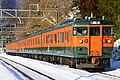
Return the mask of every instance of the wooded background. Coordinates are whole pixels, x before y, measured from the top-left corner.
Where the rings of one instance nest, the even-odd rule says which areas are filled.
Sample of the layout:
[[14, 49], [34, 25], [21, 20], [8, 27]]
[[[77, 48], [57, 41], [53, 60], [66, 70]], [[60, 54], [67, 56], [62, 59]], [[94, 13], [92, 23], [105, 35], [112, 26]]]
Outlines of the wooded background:
[[[75, 15], [79, 16], [77, 17], [85, 18], [85, 16], [90, 16], [91, 13], [95, 14], [94, 15], [94, 17], [101, 18], [103, 17], [101, 16], [105, 16], [106, 21], [107, 20], [110, 20], [114, 22], [115, 27], [114, 32], [115, 30], [115, 39], [116, 39], [120, 38], [120, 0], [2, 0], [1, 4], [2, 8], [9, 8], [14, 9], [14, 8], [21, 9], [29, 9], [29, 4], [38, 4], [38, 1], [45, 1], [51, 3], [51, 5], [56, 3], [55, 2], [55, 1], [59, 1], [59, 5], [56, 7], [59, 7], [58, 12], [59, 16], [58, 14], [58, 22], [60, 22], [67, 19], [68, 18], [68, 14], [71, 10], [72, 12], [72, 8], [75, 7], [81, 11]], [[27, 28], [27, 32], [25, 33], [21, 33], [18, 35], [17, 36], [21, 37], [27, 34], [27, 33], [31, 33], [30, 34], [38, 30], [48, 28], [53, 26], [54, 25], [45, 20], [41, 22], [41, 19], [26, 19], [23, 21], [25, 21], [24, 25], [19, 25], [20, 27], [24, 26], [26, 30]], [[56, 18], [55, 13], [49, 13], [51, 12], [47, 13], [46, 14], [47, 19], [48, 19], [54, 23], [57, 23], [57, 19]], [[40, 14], [38, 13], [34, 13], [34, 14], [39, 16]], [[46, 5], [48, 4], [46, 3], [45, 3]], [[7, 7], [6, 6], [7, 4]]]

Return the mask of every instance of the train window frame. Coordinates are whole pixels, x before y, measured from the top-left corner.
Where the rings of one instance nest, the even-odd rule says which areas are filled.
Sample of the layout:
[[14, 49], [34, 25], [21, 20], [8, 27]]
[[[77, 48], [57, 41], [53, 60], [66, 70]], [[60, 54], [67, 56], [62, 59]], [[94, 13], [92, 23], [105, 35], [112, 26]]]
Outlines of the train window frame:
[[31, 40], [29, 40], [29, 46], [31, 46]]
[[[88, 27], [87, 26], [73, 27], [73, 36], [87, 36], [88, 35]], [[80, 30], [82, 30], [80, 34]], [[82, 29], [82, 28], [84, 28]], [[79, 30], [80, 29], [80, 30]], [[86, 30], [85, 30], [86, 29]], [[79, 30], [79, 31], [78, 31]]]
[[54, 35], [50, 34], [50, 43], [53, 43], [53, 36]]
[[[96, 27], [90, 27], [90, 36], [100, 36], [100, 27], [98, 26]], [[97, 31], [97, 29], [98, 29], [98, 30]]]
[[34, 45], [33, 42], [33, 38], [32, 41], [32, 47]]
[[32, 38], [31, 40], [31, 47], [32, 45]]
[[26, 45], [25, 41], [24, 43], [23, 41], [24, 45], [25, 47]]
[[67, 31], [65, 31], [65, 41], [68, 42], [69, 42], [69, 32]]
[[33, 38], [33, 47], [35, 44], [35, 40]]
[[34, 39], [32, 39], [32, 46], [34, 46]]
[[30, 47], [32, 45], [31, 38], [30, 40]]
[[62, 43], [64, 43], [64, 32], [62, 32]]
[[62, 38], [61, 35], [62, 37], [62, 32], [60, 32], [59, 35], [59, 42], [62, 42]]
[[36, 37], [35, 42], [35, 44], [38, 45], [38, 41]]
[[34, 43], [36, 43], [34, 38], [33, 41], [33, 45], [37, 45]]
[[48, 45], [49, 43], [50, 35], [48, 35]]
[[54, 34], [54, 43], [57, 43], [57, 34]]
[[[102, 35], [105, 36], [110, 36], [114, 35], [114, 26], [103, 26], [102, 29]], [[108, 28], [108, 29], [104, 29], [104, 28]], [[109, 31], [107, 30], [109, 29]]]
[[43, 37], [44, 44], [46, 44], [46, 36]]
[[30, 39], [29, 42], [29, 47], [31, 43], [30, 44]]
[[39, 46], [41, 41], [39, 37], [38, 39], [38, 44]]
[[60, 41], [60, 32], [58, 32], [58, 44]]
[[28, 46], [30, 46], [30, 43], [28, 39]]
[[58, 41], [63, 43], [64, 41], [64, 32], [60, 32], [60, 39], [59, 37], [60, 40]]
[[46, 38], [45, 43], [48, 44], [48, 36], [44, 37]]

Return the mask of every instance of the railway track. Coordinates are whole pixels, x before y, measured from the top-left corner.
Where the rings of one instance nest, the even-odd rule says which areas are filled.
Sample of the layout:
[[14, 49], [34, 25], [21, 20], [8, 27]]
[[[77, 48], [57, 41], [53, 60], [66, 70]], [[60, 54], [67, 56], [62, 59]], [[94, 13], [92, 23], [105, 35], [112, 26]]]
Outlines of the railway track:
[[[26, 68], [30, 69], [30, 70], [35, 72], [39, 74], [40, 75], [44, 75], [42, 76], [47, 77], [47, 80], [49, 79], [50, 80], [55, 80], [55, 79], [47, 75], [35, 70], [28, 67], [15, 61], [2, 57], [1, 56], [2, 61], [4, 61], [6, 63], [12, 66], [10, 63], [7, 63], [10, 61], [15, 63], [16, 64], [18, 64], [25, 67]], [[98, 72], [96, 73], [91, 75], [85, 76], [81, 76], [84, 77], [93, 77], [93, 75], [98, 76], [99, 78], [99, 76], [103, 77], [114, 78], [114, 80], [120, 80], [120, 77], [115, 75], [108, 74], [103, 72]], [[27, 74], [23, 72], [22, 74], [28, 78], [30, 80], [36, 80], [34, 78]], [[21, 71], [21, 70], [18, 69], [18, 71]], [[13, 67], [14, 67], [14, 66], [13, 65]], [[16, 70], [16, 67], [15, 68]], [[21, 73], [22, 72], [20, 72], [20, 73]], [[94, 73], [94, 72], [93, 71], [93, 73]], [[40, 80], [40, 79], [39, 78], [39, 80]], [[112, 78], [112, 80], [113, 80], [113, 79]], [[9, 60], [9, 61], [8, 61], [8, 60]]]
[[115, 78], [119, 78], [120, 80], [120, 76], [113, 75], [101, 72], [100, 74], [107, 75], [105, 76], [110, 76]]
[[30, 80], [34, 80], [34, 79], [25, 73], [21, 71], [12, 65], [8, 63], [1, 59], [0, 60], [4, 67], [9, 68], [5, 65], [8, 65], [15, 69], [16, 70], [23, 75], [28, 79]]
[[7, 64], [11, 66], [15, 69], [26, 77], [30, 80], [36, 80], [31, 76], [28, 75], [30, 74], [27, 74], [23, 71], [17, 68], [13, 65], [9, 63], [6, 61], [5, 60], [5, 59], [10, 61], [14, 63], [24, 67], [32, 71], [33, 71], [38, 74], [48, 78], [48, 79], [53, 80], [57, 80], [41, 72], [36, 70], [24, 65], [9, 59], [2, 57], [1, 56], [1, 60]]

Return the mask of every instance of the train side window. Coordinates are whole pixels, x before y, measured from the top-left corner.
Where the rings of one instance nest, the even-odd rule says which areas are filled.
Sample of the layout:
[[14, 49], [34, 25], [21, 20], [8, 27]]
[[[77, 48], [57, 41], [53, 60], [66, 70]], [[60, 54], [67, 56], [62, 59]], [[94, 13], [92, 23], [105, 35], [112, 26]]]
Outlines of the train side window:
[[113, 27], [103, 27], [102, 31], [102, 35], [105, 36], [109, 36], [114, 34], [113, 31]]
[[27, 46], [29, 46], [29, 43], [27, 39]]
[[32, 44], [30, 39], [30, 41], [30, 47]]
[[32, 39], [32, 47], [34, 44], [34, 39]]
[[32, 46], [32, 40], [30, 40], [30, 46]]
[[31, 38], [31, 47], [33, 44], [32, 42], [33, 42]]
[[26, 39], [26, 46], [28, 46], [28, 41]]
[[36, 40], [34, 38], [34, 45], [36, 45]]
[[90, 30], [90, 36], [100, 36], [100, 27], [91, 27]]
[[34, 45], [37, 45], [37, 42], [35, 37], [34, 41]]
[[64, 42], [64, 32], [60, 32], [60, 42]]
[[50, 41], [50, 35], [48, 35], [48, 44]]
[[46, 37], [44, 35], [43, 39], [45, 45], [46, 43]]
[[31, 45], [31, 39], [30, 41], [30, 47]]
[[24, 41], [24, 46], [26, 46], [26, 43]]
[[35, 45], [35, 39], [33, 39], [33, 45]]
[[64, 42], [64, 32], [62, 32], [62, 42]]
[[60, 41], [60, 33], [58, 33], [58, 44]]
[[69, 42], [69, 32], [68, 31], [64, 34], [66, 35], [65, 37], [66, 39], [65, 38], [66, 42]]
[[35, 40], [37, 46], [38, 44], [38, 42], [37, 37]]
[[38, 38], [38, 46], [40, 43], [40, 38]]
[[48, 44], [48, 36], [46, 36], [46, 44]]
[[54, 34], [54, 43], [57, 43], [57, 34]]
[[88, 33], [88, 28], [86, 27], [73, 27], [73, 35], [76, 36], [86, 36]]
[[29, 47], [31, 43], [30, 44], [30, 39], [29, 42]]
[[34, 44], [34, 39], [32, 39], [32, 46], [34, 45], [33, 42]]
[[28, 41], [27, 46], [29, 46], [29, 40], [28, 39], [27, 43]]
[[53, 43], [53, 35], [51, 33], [50, 38], [50, 43]]
[[33, 38], [33, 47], [34, 45], [35, 40]]
[[28, 47], [30, 44], [29, 43], [29, 39], [28, 42]]

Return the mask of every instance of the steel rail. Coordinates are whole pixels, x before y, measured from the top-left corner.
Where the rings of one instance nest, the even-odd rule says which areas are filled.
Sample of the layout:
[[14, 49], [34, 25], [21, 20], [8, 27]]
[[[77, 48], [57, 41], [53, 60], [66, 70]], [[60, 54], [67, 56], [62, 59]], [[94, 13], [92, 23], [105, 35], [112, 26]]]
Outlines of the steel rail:
[[[4, 61], [6, 63], [14, 67], [12, 67], [24, 74], [22, 74], [29, 78], [30, 80], [35, 80], [31, 77], [22, 71], [18, 69], [11, 64], [10, 64], [4, 60], [3, 59], [5, 59], [22, 66], [28, 69], [33, 71], [41, 75], [45, 76], [46, 77], [52, 80], [57, 80], [43, 73], [24, 65], [9, 59], [5, 58], [5, 57], [1, 57], [1, 60]], [[4, 58], [2, 59], [2, 58]]]

